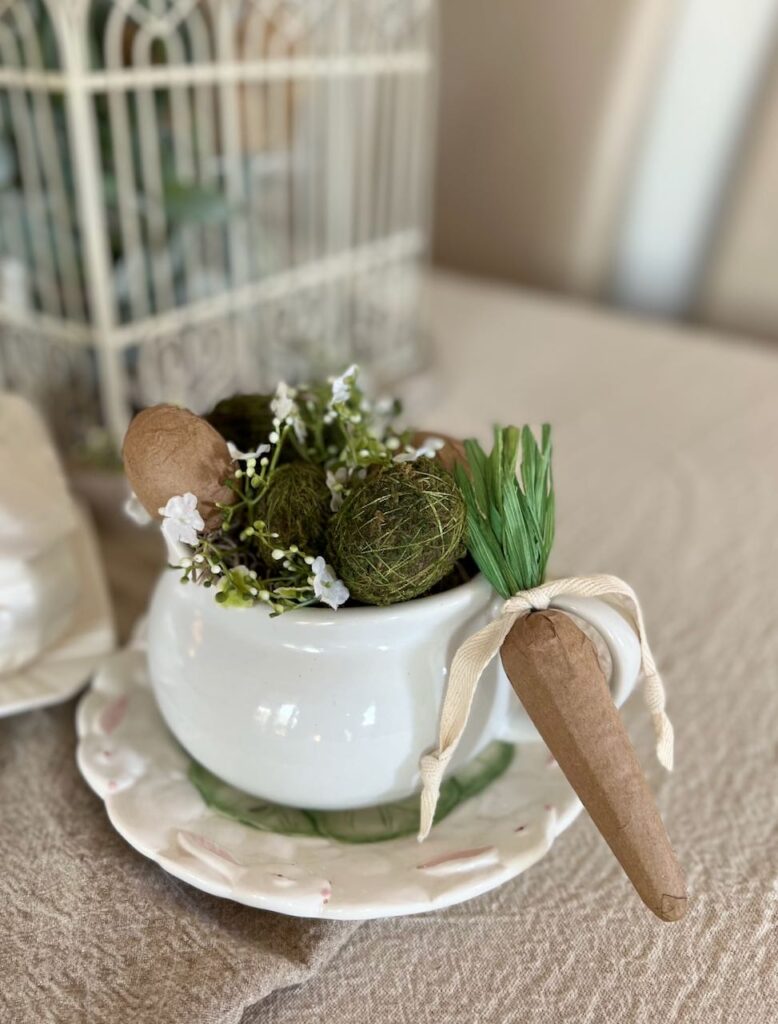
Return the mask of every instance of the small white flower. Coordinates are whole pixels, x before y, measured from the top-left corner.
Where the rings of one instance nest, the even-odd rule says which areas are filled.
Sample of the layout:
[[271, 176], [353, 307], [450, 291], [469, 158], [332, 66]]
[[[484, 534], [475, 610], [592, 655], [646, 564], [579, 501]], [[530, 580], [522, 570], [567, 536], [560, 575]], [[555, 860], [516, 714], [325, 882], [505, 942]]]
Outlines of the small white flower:
[[313, 573], [312, 580], [313, 589], [317, 599], [334, 609], [336, 609], [347, 601], [350, 595], [348, 589], [343, 582], [336, 577], [331, 566], [327, 565], [323, 557], [319, 556], [313, 562], [311, 568]]
[[417, 449], [410, 446], [406, 447], [405, 451], [394, 456], [393, 461], [399, 463], [416, 461], [420, 458], [424, 457], [429, 458], [434, 458], [437, 452], [443, 448], [445, 444], [443, 439], [436, 437], [428, 437]]
[[228, 441], [227, 445], [230, 456], [233, 461], [247, 461], [251, 459], [256, 459], [265, 453], [271, 451], [270, 444], [259, 444], [254, 450], [246, 452], [239, 450], [233, 442]]
[[297, 407], [294, 401], [296, 391], [288, 386], [283, 380], [277, 386], [274, 398], [270, 402], [271, 409], [275, 416], [282, 422], [288, 419], [297, 412]]
[[297, 439], [301, 445], [305, 442], [307, 434], [307, 429], [301, 417], [294, 413], [289, 419]]
[[331, 511], [336, 512], [341, 506], [343, 502], [343, 491], [348, 478], [348, 470], [344, 467], [339, 467], [336, 471], [327, 470], [326, 475], [326, 484], [331, 494], [331, 500], [330, 505]]
[[152, 517], [141, 503], [135, 494], [132, 491], [129, 497], [124, 504], [124, 513], [139, 526], [144, 526], [148, 524], [152, 521]]
[[197, 498], [192, 492], [188, 492], [183, 495], [177, 495], [170, 498], [164, 507], [159, 509], [159, 513], [163, 516], [162, 529], [166, 537], [173, 545], [184, 544], [191, 546], [197, 545], [199, 531], [203, 529], [205, 524], [200, 514], [197, 510]]
[[349, 401], [351, 397], [351, 385], [355, 379], [358, 373], [358, 365], [352, 364], [344, 373], [337, 377], [330, 378], [330, 382], [332, 386], [332, 393], [330, 401], [330, 407], [339, 404], [345, 403]]

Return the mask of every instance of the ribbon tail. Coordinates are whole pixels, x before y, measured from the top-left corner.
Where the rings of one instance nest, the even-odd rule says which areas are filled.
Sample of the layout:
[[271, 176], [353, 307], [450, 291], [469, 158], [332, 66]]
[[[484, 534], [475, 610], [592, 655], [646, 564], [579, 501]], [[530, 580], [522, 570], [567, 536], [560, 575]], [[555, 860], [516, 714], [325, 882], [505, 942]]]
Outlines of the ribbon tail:
[[667, 771], [672, 771], [674, 758], [674, 734], [672, 725], [665, 709], [666, 695], [663, 683], [655, 663], [648, 641], [641, 607], [636, 594], [628, 584], [621, 581], [621, 595], [630, 603], [637, 630], [641, 651], [642, 665], [645, 677], [644, 692], [644, 699], [651, 715], [655, 734], [655, 750], [658, 761]]
[[420, 827], [418, 837], [419, 843], [426, 838], [432, 826], [442, 779], [467, 723], [478, 682], [484, 670], [497, 652], [516, 618], [518, 613], [502, 614], [463, 642], [454, 657], [441, 713], [438, 749], [421, 757], [420, 763], [422, 789], [420, 807]]
[[652, 663], [651, 667], [646, 667], [645, 676], [644, 698], [651, 715], [655, 733], [656, 755], [659, 762], [667, 771], [672, 771], [674, 758], [674, 733], [672, 725], [665, 709], [665, 691], [660, 677]]
[[640, 646], [642, 667], [645, 678], [644, 699], [651, 715], [655, 734], [655, 751], [659, 763], [670, 772], [673, 768], [674, 752], [674, 734], [672, 725], [665, 710], [666, 696], [662, 679], [656, 667], [648, 641], [641, 606], [633, 587], [617, 577], [608, 575], [598, 575], [584, 578], [558, 581], [559, 591], [581, 594], [587, 596], [615, 597], [626, 603], [637, 633]]
[[656, 739], [656, 754], [661, 765], [668, 771], [673, 771], [674, 753], [674, 731], [668, 716], [664, 711], [653, 715], [654, 726]]
[[420, 770], [422, 785], [420, 800], [420, 826], [417, 838], [420, 843], [428, 836], [432, 826], [439, 796], [441, 783], [450, 759], [450, 754], [445, 755], [439, 749], [423, 756], [420, 761]]

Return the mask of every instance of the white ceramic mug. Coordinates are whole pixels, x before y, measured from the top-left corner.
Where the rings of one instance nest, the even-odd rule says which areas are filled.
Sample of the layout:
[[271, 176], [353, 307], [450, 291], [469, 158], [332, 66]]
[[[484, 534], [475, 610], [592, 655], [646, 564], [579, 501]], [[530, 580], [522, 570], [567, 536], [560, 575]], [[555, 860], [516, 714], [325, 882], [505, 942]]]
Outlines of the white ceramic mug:
[[[459, 644], [496, 614], [502, 602], [483, 576], [446, 592], [385, 608], [305, 608], [271, 618], [266, 608], [233, 609], [216, 604], [211, 590], [180, 582], [176, 572], [164, 572], [151, 603], [148, 632], [149, 665], [153, 688], [165, 721], [184, 748], [213, 773], [246, 792], [284, 805], [320, 809], [351, 809], [406, 797], [419, 789], [419, 755], [436, 745], [440, 710], [451, 660]], [[451, 764], [454, 771], [496, 738], [522, 743], [540, 739], [508, 683], [498, 656], [484, 673], [475, 696], [469, 722]], [[640, 654], [636, 635], [620, 614], [600, 599], [570, 597], [555, 603], [592, 625], [606, 641], [612, 660], [611, 688], [617, 705], [621, 705], [633, 688], [639, 672]]]

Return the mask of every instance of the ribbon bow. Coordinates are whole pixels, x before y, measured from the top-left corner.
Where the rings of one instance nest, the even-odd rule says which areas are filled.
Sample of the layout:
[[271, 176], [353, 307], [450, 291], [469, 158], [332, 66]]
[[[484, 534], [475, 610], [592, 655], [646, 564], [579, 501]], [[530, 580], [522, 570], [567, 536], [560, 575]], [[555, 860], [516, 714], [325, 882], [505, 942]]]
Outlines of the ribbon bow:
[[499, 616], [463, 642], [454, 656], [440, 720], [438, 749], [421, 757], [420, 766], [422, 784], [419, 841], [423, 841], [431, 829], [442, 779], [467, 723], [478, 682], [484, 670], [498, 652], [509, 631], [517, 620], [535, 610], [545, 610], [554, 606], [555, 599], [563, 595], [591, 597], [608, 596], [624, 602], [631, 614], [640, 644], [642, 669], [644, 676], [644, 698], [652, 717], [655, 733], [657, 758], [666, 769], [673, 770], [673, 729], [665, 710], [665, 691], [647, 640], [641, 608], [636, 594], [628, 584], [611, 574], [553, 580], [534, 588], [521, 591], [506, 601]]

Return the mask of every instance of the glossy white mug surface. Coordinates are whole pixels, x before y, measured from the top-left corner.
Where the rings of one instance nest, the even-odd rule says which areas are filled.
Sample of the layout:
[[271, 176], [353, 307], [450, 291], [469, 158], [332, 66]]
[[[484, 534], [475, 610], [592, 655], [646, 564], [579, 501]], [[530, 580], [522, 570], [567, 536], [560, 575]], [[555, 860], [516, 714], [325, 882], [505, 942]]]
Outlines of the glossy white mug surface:
[[[216, 604], [212, 590], [180, 582], [177, 572], [166, 570], [160, 578], [152, 600], [148, 629], [149, 668], [154, 692], [168, 726], [186, 750], [214, 774], [248, 793], [285, 805], [321, 809], [349, 809], [401, 799], [419, 790], [418, 762], [422, 753], [436, 745], [440, 710], [451, 660], [459, 644], [496, 614], [502, 602], [482, 575], [450, 591], [385, 608], [305, 608], [271, 618], [266, 608], [233, 609]], [[451, 771], [468, 761], [493, 739], [527, 742], [540, 740], [495, 658], [481, 678], [466, 730], [452, 760]], [[599, 599], [568, 598], [557, 604], [591, 624], [605, 639], [613, 665], [611, 685], [618, 706], [633, 689], [639, 670], [639, 647], [634, 632], [617, 611]]]

